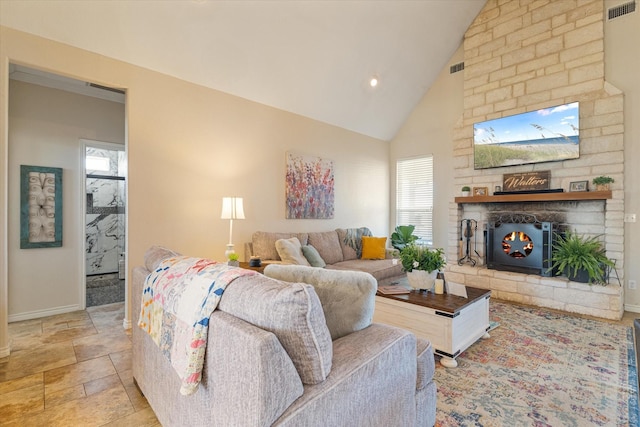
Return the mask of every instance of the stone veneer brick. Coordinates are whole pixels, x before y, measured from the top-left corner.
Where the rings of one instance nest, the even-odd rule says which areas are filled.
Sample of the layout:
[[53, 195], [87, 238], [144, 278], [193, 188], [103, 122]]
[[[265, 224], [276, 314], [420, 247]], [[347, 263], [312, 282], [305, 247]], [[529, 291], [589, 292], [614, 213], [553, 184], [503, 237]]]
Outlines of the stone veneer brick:
[[[608, 256], [615, 259], [620, 281], [623, 281], [624, 223], [623, 93], [604, 80], [604, 0], [488, 0], [483, 10], [470, 26], [465, 36], [464, 113], [453, 132], [455, 194], [462, 185], [495, 187], [502, 184], [502, 174], [538, 170], [551, 170], [551, 188], [568, 188], [571, 181], [589, 180], [595, 176], [605, 174], [614, 177], [612, 199], [602, 201], [523, 204], [517, 208], [555, 217], [563, 215], [563, 223], [581, 233], [592, 235], [603, 234]], [[571, 282], [562, 277], [552, 278], [491, 270], [482, 267], [458, 266], [459, 225], [462, 218], [472, 218], [478, 220], [479, 265], [483, 260], [483, 228], [490, 214], [511, 209], [513, 205], [458, 204], [451, 200], [449, 212], [448, 254], [447, 280], [491, 290], [496, 298], [619, 320], [623, 312], [624, 290], [613, 277], [608, 287], [592, 286]], [[581, 102], [581, 158], [574, 160], [476, 171], [473, 167], [473, 123], [574, 101]]]

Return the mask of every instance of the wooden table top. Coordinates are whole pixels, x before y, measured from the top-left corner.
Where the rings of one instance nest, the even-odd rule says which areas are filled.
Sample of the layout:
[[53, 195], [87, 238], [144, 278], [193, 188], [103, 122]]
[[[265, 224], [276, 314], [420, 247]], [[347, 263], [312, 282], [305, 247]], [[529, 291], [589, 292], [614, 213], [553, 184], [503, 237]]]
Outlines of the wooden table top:
[[[440, 295], [430, 292], [413, 290], [408, 294], [382, 294], [378, 292], [376, 295], [382, 297], [422, 306], [454, 315], [467, 306], [482, 298], [490, 297], [491, 291], [489, 290], [470, 287], [466, 285], [466, 289], [468, 298], [465, 298], [445, 293]], [[402, 285], [402, 280], [400, 279], [400, 285]], [[389, 284], [387, 280], [384, 284]]]
[[269, 264], [262, 263], [260, 267], [253, 267], [249, 265], [249, 262], [239, 262], [239, 267], [244, 268], [242, 269], [247, 269], [259, 272], [260, 273], [264, 273], [264, 271], [265, 267]]

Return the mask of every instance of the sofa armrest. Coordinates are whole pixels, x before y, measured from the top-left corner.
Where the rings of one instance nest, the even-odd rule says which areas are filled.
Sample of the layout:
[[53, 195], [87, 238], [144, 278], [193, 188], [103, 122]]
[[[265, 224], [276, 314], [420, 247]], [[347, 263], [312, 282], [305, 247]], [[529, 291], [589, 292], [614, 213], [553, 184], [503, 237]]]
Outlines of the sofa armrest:
[[245, 261], [249, 261], [253, 255], [253, 243], [251, 242], [245, 242], [244, 245], [244, 253]]
[[417, 342], [417, 375], [416, 390], [422, 390], [433, 381], [433, 377], [435, 373], [435, 363], [432, 345], [430, 341], [418, 337]]
[[386, 248], [385, 257], [387, 259], [399, 258], [399, 253], [398, 249], [394, 248]]
[[212, 314], [201, 384], [193, 395], [183, 396], [179, 393], [181, 382], [178, 375], [147, 333], [137, 326], [140, 309], [142, 286], [149, 272], [145, 268], [135, 267], [132, 276], [132, 307], [133, 326], [132, 333], [133, 355], [132, 369], [134, 378], [163, 426], [208, 425], [214, 426], [243, 425], [267, 426], [272, 424], [303, 392], [303, 385], [293, 363], [275, 335], [218, 309]]

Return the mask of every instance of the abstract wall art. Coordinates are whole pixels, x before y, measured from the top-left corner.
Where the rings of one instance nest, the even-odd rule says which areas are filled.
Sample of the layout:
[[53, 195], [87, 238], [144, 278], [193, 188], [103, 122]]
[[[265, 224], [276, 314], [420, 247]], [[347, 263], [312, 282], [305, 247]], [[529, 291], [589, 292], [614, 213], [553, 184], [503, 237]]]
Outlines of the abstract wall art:
[[62, 168], [57, 168], [21, 165], [20, 173], [21, 177], [21, 210], [20, 249], [59, 247], [62, 247]]
[[332, 219], [334, 215], [334, 170], [332, 161], [318, 157], [291, 153], [286, 153], [286, 219]]

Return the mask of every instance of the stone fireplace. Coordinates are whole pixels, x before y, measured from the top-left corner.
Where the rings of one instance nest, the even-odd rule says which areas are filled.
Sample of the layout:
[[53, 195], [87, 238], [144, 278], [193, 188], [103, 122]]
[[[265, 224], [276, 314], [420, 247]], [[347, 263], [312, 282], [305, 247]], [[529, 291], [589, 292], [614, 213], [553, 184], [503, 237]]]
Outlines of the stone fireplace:
[[[486, 244], [483, 233], [476, 233], [478, 252], [474, 259], [477, 263], [448, 264], [447, 278], [459, 283], [491, 290], [495, 298], [613, 319], [621, 319], [623, 312], [623, 287], [624, 222], [623, 94], [604, 79], [604, 1], [531, 2], [522, 0], [503, 1], [489, 0], [467, 31], [464, 42], [464, 113], [453, 132], [455, 193], [459, 194], [462, 186], [494, 188], [503, 184], [503, 174], [550, 170], [550, 188], [564, 189], [564, 193], [509, 195], [488, 195], [456, 198], [450, 202], [448, 259], [460, 259], [460, 222], [466, 219], [477, 221], [479, 231], [483, 230], [502, 215], [517, 212], [535, 216], [542, 223], [549, 222], [550, 232], [556, 227], [603, 238], [608, 257], [615, 260], [616, 267], [608, 286], [593, 286], [572, 282], [557, 276], [545, 277], [534, 271], [509, 271], [489, 269], [485, 266]], [[473, 159], [473, 124], [479, 122], [576, 101], [580, 102], [580, 155], [579, 159], [489, 169], [475, 170]], [[615, 181], [611, 192], [568, 192], [572, 181], [589, 181], [599, 175], [610, 175]], [[517, 245], [527, 246], [518, 240]]]

